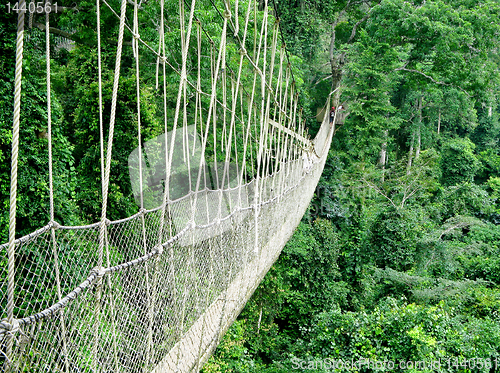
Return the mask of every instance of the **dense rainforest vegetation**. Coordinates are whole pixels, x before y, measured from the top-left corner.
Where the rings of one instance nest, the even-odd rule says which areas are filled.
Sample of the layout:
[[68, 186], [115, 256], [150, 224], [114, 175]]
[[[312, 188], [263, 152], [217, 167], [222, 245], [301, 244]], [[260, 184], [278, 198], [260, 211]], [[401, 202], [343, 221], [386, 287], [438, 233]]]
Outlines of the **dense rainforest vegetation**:
[[205, 368], [203, 372], [322, 372], [345, 371], [362, 372], [387, 371], [442, 372], [448, 371], [495, 372], [500, 355], [500, 214], [499, 36], [500, 12], [499, 1], [419, 0], [350, 1], [280, 0], [274, 3], [289, 50], [303, 59], [308, 97], [313, 107], [320, 107], [331, 91], [335, 107], [342, 103], [349, 114], [344, 124], [338, 127], [316, 196], [296, 232]]
[[[348, 117], [338, 126], [325, 169], [310, 207], [284, 251], [204, 368], [204, 372], [287, 372], [294, 371], [329, 372], [334, 370], [322, 361], [394, 361], [397, 367], [365, 365], [352, 367], [351, 371], [493, 371], [500, 362], [500, 74], [500, 2], [496, 0], [366, 0], [362, 1], [276, 0], [270, 3], [289, 51], [311, 135], [319, 126], [314, 116], [330, 95], [334, 106], [344, 105]], [[82, 224], [97, 221], [101, 205], [98, 131], [95, 15], [89, 11], [96, 2], [83, 0], [75, 7], [71, 1], [59, 1], [64, 11], [54, 20], [53, 81], [56, 220], [64, 224]], [[43, 18], [34, 18], [27, 33], [24, 71], [18, 215], [19, 236], [47, 224], [48, 206]], [[138, 211], [127, 176], [126, 158], [136, 146], [135, 134], [126, 129], [134, 122], [135, 80], [132, 50], [127, 48], [124, 55], [109, 200], [111, 219], [123, 218]], [[0, 241], [7, 241], [8, 207], [16, 15], [1, 12], [0, 27]], [[162, 95], [146, 87], [142, 92], [145, 140], [163, 133]], [[103, 51], [104, 106], [110, 105], [114, 49]], [[180, 61], [177, 21], [172, 15], [167, 41], [172, 60]], [[103, 34], [108, 42], [116, 38], [117, 19], [112, 13], [103, 11]], [[141, 63], [144, 84], [154, 86], [156, 61], [144, 57]], [[156, 33], [157, 25], [146, 10], [158, 5], [152, 0], [141, 14], [145, 35]], [[216, 12], [206, 0], [205, 24], [214, 34], [220, 27]], [[441, 362], [421, 369], [398, 366], [399, 361]], [[176, 84], [170, 84], [168, 112], [171, 117], [174, 107]], [[57, 37], [72, 38], [72, 49], [57, 47]], [[177, 8], [178, 2], [167, 2], [167, 7]], [[168, 81], [177, 82], [173, 72]], [[109, 1], [116, 9], [118, 1]]]

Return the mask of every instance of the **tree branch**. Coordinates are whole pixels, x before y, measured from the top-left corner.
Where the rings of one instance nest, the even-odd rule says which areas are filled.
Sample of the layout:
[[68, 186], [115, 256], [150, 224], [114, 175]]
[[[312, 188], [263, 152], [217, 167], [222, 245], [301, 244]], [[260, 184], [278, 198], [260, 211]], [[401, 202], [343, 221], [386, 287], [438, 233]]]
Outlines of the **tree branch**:
[[351, 3], [351, 0], [349, 0], [346, 5], [339, 14], [336, 18], [334, 22], [332, 23], [331, 28], [332, 29], [331, 36], [329, 52], [329, 56], [330, 58], [331, 64], [333, 64], [334, 56], [335, 44], [336, 36], [335, 29], [338, 23], [343, 16], [345, 14]]
[[362, 178], [362, 182], [363, 180], [369, 187], [373, 189], [378, 193], [387, 199], [392, 205], [396, 210], [399, 210], [398, 206], [393, 202], [393, 200], [384, 193], [375, 185], [369, 182], [364, 178]]
[[[80, 38], [74, 33], [69, 33], [65, 31], [53, 27], [49, 27], [49, 32], [52, 34], [58, 35], [73, 41], [77, 43], [84, 44], [90, 46], [92, 46], [92, 44], [85, 41]], [[43, 31], [45, 31], [46, 27], [45, 24], [44, 24], [36, 22], [32, 24], [39, 29]]]
[[451, 84], [435, 80], [434, 78], [428, 75], [421, 71], [413, 69], [408, 69], [405, 67], [401, 67], [397, 68], [393, 71], [404, 71], [416, 73], [421, 75], [430, 80], [436, 84], [442, 85], [451, 86]]
[[463, 92], [470, 98], [471, 96], [469, 93], [462, 88], [461, 87], [452, 85], [452, 84], [439, 81], [436, 80], [432, 77], [428, 75], [421, 71], [413, 69], [407, 69], [405, 66], [397, 68], [393, 71], [404, 71], [416, 73], [421, 75], [430, 80], [434, 83], [440, 85], [456, 87], [457, 88]]
[[[357, 28], [359, 25], [367, 20], [370, 14], [374, 8], [374, 6], [368, 10], [368, 11], [365, 16], [354, 25], [349, 39], [348, 38], [347, 44], [350, 44], [354, 38], [356, 34]], [[377, 4], [377, 5], [380, 4], [380, 0]]]
[[315, 83], [314, 84], [313, 86], [315, 86], [322, 82], [323, 81], [328, 79], [332, 77], [332, 74], [331, 74], [327, 76], [323, 78], [322, 78]]
[[472, 222], [460, 222], [448, 228], [441, 233], [439, 237], [439, 240], [441, 240], [444, 235], [449, 233], [454, 230], [458, 228], [461, 228], [469, 226], [473, 224]]
[[[142, 3], [146, 4], [147, 2], [147, 0], [142, 0], [140, 1], [139, 1], [138, 5], [138, 9], [142, 10], [143, 9], [142, 7]], [[132, 0], [128, 0], [128, 3], [133, 6], [135, 5], [134, 1]]]

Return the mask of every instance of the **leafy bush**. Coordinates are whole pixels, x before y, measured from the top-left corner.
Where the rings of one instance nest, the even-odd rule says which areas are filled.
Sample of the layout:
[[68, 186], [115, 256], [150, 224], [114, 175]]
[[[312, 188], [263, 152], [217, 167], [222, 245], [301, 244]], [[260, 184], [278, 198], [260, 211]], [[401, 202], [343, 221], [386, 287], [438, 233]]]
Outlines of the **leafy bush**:
[[[492, 359], [500, 355], [500, 326], [492, 320], [483, 320], [472, 317], [463, 317], [455, 309], [446, 307], [443, 302], [435, 306], [423, 306], [405, 303], [404, 299], [397, 300], [387, 297], [371, 312], [362, 312], [356, 313], [333, 310], [317, 316], [317, 323], [312, 332], [308, 348], [313, 357], [352, 360], [368, 359], [382, 361], [395, 361], [397, 367], [399, 361], [441, 361], [441, 369], [424, 371], [433, 371], [446, 372], [448, 366], [453, 367], [454, 360], [462, 361], [475, 358]], [[368, 372], [373, 371], [364, 366], [359, 372]], [[489, 369], [483, 368], [476, 371], [488, 373]], [[379, 371], [392, 371], [389, 369], [383, 369]]]
[[467, 138], [455, 138], [447, 141], [443, 144], [441, 152], [442, 183], [447, 186], [457, 185], [466, 182], [472, 182], [476, 173], [479, 169], [480, 163], [477, 157], [474, 153], [475, 145]]

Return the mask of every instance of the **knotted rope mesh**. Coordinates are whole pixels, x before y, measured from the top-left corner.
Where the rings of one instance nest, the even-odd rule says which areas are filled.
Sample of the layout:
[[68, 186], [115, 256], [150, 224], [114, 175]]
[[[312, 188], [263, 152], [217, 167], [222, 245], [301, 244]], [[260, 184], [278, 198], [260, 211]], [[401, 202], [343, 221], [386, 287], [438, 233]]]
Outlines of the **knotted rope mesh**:
[[[279, 26], [266, 5], [251, 1], [209, 3], [217, 22], [204, 25], [202, 15], [208, 10], [207, 3], [179, 2], [175, 16], [169, 10], [169, 18], [178, 21], [178, 31], [172, 31], [165, 20], [165, 1], [139, 6], [136, 0], [132, 7], [127, 0], [115, 4], [97, 0], [98, 69], [101, 164], [103, 206], [100, 221], [84, 226], [63, 226], [54, 220], [51, 126], [49, 118], [49, 157], [50, 215], [46, 226], [22, 238], [14, 239], [15, 224], [11, 224], [10, 242], [0, 246], [2, 257], [0, 305], [3, 319], [0, 325], [0, 364], [4, 371], [33, 372], [186, 372], [199, 370], [280, 253], [308, 206], [323, 168], [333, 132], [328, 120], [324, 121], [315, 139], [311, 141], [306, 138], [291, 68], [285, 61], [285, 51], [278, 43]], [[138, 147], [128, 157], [130, 181], [138, 212], [126, 219], [110, 221], [106, 213], [114, 207], [107, 203], [122, 55], [132, 39], [136, 78]], [[100, 11], [112, 12], [119, 24], [109, 123], [103, 124]], [[147, 89], [154, 85], [163, 96], [163, 133], [142, 135], [141, 110]], [[153, 15], [158, 22], [158, 32], [146, 38], [140, 34], [141, 19]], [[153, 80], [141, 79], [141, 61], [154, 61], [157, 70]], [[19, 18], [17, 56], [22, 62], [24, 18], [22, 13]], [[49, 14], [46, 18], [46, 54], [50, 55]], [[165, 46], [176, 37], [180, 50], [176, 55]], [[173, 84], [177, 87], [171, 111], [166, 108]], [[47, 58], [47, 89], [50, 97], [50, 62]], [[20, 89], [16, 88], [15, 107], [19, 111]], [[15, 222], [15, 184], [11, 219]], [[14, 133], [19, 130], [19, 119], [14, 116]], [[22, 64], [15, 73], [20, 79]], [[13, 145], [13, 160], [18, 156]], [[18, 177], [13, 166], [13, 181]], [[103, 127], [109, 131], [105, 140]]]

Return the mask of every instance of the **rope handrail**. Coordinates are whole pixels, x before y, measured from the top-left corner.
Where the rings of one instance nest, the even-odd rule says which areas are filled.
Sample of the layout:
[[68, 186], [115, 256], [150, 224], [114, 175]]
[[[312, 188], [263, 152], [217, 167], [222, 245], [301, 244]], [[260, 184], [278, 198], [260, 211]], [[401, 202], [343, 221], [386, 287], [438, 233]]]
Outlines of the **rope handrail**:
[[[94, 268], [83, 282], [58, 302], [42, 311], [30, 316], [25, 317], [21, 319], [14, 319], [12, 325], [5, 321], [0, 322], [0, 340], [8, 332], [12, 332], [17, 331], [20, 326], [31, 324], [40, 320], [55, 316], [58, 311], [68, 306], [72, 301], [76, 300], [77, 296], [84, 290], [93, 285], [98, 278], [110, 273], [140, 264], [155, 257], [163, 253], [163, 249], [168, 247], [177, 241], [187, 233], [190, 229], [204, 229], [209, 228], [231, 218], [236, 214], [240, 212], [255, 209], [259, 207], [267, 205], [281, 198], [297, 187], [306, 177], [303, 174], [296, 184], [284, 190], [282, 194], [271, 198], [248, 207], [238, 207], [230, 214], [219, 220], [203, 225], [197, 225], [193, 222], [186, 225], [181, 231], [164, 243], [156, 247], [151, 251], [143, 256], [130, 261], [107, 268]], [[49, 223], [47, 226], [39, 230], [45, 232], [55, 227], [54, 223]], [[137, 217], [149, 212], [147, 210], [143, 210], [132, 216]], [[84, 227], [98, 228], [100, 223], [95, 223]], [[126, 220], [122, 220], [108, 223], [109, 224], [115, 224]], [[62, 229], [70, 227], [56, 226]], [[155, 211], [162, 207], [157, 208], [149, 211]], [[271, 175], [270, 174], [269, 179], [277, 175]], [[231, 189], [234, 190], [239, 189], [236, 187]], [[186, 197], [182, 197], [177, 200], [181, 200]], [[315, 163], [320, 161], [318, 158]]]
[[[99, 228], [101, 222], [97, 222], [85, 225], [70, 225], [70, 226], [61, 224], [53, 220], [37, 230], [19, 238], [14, 241], [17, 246], [27, 242], [32, 239], [41, 235], [53, 228], [64, 230], [81, 230]], [[128, 217], [116, 220], [105, 219], [106, 225], [115, 225], [135, 219], [142, 215], [155, 212], [163, 208], [161, 205], [151, 209], [143, 209]], [[167, 200], [167, 204], [171, 205], [183, 200], [189, 199], [191, 197], [195, 194], [202, 194], [208, 192], [216, 192], [220, 189], [213, 189], [206, 187], [197, 191], [191, 191], [187, 194], [174, 200]], [[242, 187], [246, 187], [253, 184], [256, 181], [252, 180], [238, 186], [222, 189], [223, 192], [227, 192], [239, 190]], [[8, 247], [9, 243], [7, 242], [0, 245], [0, 250]], [[275, 174], [271, 174], [262, 179], [273, 178]], [[313, 154], [318, 158], [320, 157], [314, 152]]]

